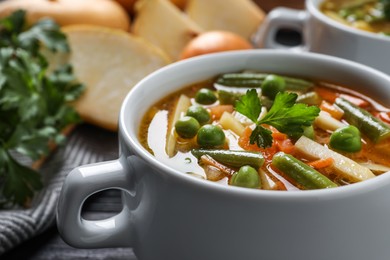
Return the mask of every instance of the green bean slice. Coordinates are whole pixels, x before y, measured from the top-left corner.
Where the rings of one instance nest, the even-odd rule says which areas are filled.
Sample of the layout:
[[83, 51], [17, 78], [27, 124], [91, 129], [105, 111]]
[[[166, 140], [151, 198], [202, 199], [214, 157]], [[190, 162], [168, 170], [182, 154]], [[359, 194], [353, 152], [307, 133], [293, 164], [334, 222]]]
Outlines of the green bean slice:
[[291, 155], [281, 152], [277, 152], [279, 153], [275, 154], [272, 161], [272, 165], [293, 179], [302, 186], [306, 189], [319, 189], [337, 187], [337, 185], [325, 176], [301, 161]]
[[208, 155], [217, 161], [227, 166], [236, 167], [241, 167], [245, 165], [248, 165], [258, 169], [263, 165], [264, 161], [264, 157], [260, 152], [248, 151], [240, 151], [242, 150], [236, 151], [232, 150], [212, 149], [194, 149], [190, 151], [193, 155], [199, 159], [203, 155]]

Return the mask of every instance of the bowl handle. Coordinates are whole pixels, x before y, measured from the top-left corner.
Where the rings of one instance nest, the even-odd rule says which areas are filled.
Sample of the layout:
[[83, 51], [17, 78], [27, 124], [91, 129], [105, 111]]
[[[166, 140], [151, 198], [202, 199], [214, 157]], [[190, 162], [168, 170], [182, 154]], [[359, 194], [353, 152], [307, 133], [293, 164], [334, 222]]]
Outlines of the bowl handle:
[[119, 159], [116, 160], [81, 166], [76, 168], [69, 173], [63, 185], [60, 196], [57, 209], [57, 222], [58, 230], [65, 242], [72, 246], [79, 248], [125, 247], [132, 247], [132, 240], [134, 236], [134, 228], [131, 221], [131, 216], [127, 207], [123, 207], [122, 211], [116, 215], [107, 219], [94, 221], [81, 218], [81, 211], [84, 201], [91, 195], [97, 192], [107, 189], [118, 189], [129, 192], [131, 183], [131, 175], [132, 167], [124, 166], [127, 164]]
[[285, 28], [292, 29], [300, 32], [304, 40], [304, 27], [308, 16], [306, 11], [299, 10], [288, 8], [280, 7], [276, 8], [269, 13], [264, 21], [259, 28], [252, 37], [252, 42], [254, 46], [260, 48], [283, 49], [289, 49], [295, 51], [304, 51], [308, 49], [305, 43], [301, 44], [303, 45], [293, 46], [293, 47], [281, 44], [276, 41], [276, 35], [279, 30]]

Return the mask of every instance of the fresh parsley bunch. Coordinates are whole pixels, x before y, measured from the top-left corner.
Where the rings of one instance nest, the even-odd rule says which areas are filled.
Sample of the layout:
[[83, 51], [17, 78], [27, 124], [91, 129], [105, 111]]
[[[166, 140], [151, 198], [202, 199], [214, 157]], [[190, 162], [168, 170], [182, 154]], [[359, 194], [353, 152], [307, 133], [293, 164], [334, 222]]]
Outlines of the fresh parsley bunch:
[[49, 19], [41, 20], [30, 28], [26, 28], [25, 11], [16, 11], [8, 17], [0, 20], [0, 206], [26, 205], [33, 196], [34, 192], [42, 188], [42, 181], [38, 172], [17, 162], [13, 156], [15, 152], [28, 157], [34, 160], [38, 160], [49, 153], [49, 143], [62, 144], [65, 138], [61, 132], [68, 125], [77, 123], [81, 120], [77, 113], [69, 104], [80, 96], [84, 88], [82, 84], [78, 83], [74, 76], [70, 65], [61, 66], [49, 74], [48, 69], [48, 62], [42, 53], [42, 49], [45, 48], [53, 52], [69, 52], [69, 47], [65, 36], [55, 22]]
[[315, 118], [319, 115], [320, 109], [315, 106], [308, 106], [304, 104], [296, 103], [297, 95], [296, 93], [280, 92], [276, 95], [273, 105], [263, 119], [257, 120], [261, 112], [262, 105], [255, 88], [247, 91], [245, 95], [238, 100], [235, 105], [236, 110], [247, 117], [257, 125], [250, 136], [250, 143], [252, 144], [256, 143], [259, 147], [266, 148], [272, 146], [273, 138], [270, 130], [261, 125], [264, 124], [272, 126], [281, 132], [287, 134], [289, 137], [296, 138], [300, 137], [304, 133], [304, 128], [312, 125]]

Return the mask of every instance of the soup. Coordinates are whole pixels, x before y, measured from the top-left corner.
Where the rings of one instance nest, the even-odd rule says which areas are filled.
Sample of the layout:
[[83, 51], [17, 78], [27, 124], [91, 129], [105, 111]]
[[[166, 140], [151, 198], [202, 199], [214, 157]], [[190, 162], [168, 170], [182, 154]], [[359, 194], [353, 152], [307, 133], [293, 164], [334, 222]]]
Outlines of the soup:
[[185, 174], [227, 185], [269, 190], [299, 190], [331, 188], [367, 180], [390, 170], [390, 110], [369, 98], [348, 88], [320, 81], [249, 71], [224, 74], [186, 87], [179, 91], [169, 95], [150, 108], [143, 119], [139, 133], [139, 138], [143, 146], [159, 160]]
[[321, 7], [322, 12], [328, 16], [336, 20], [353, 27], [359, 29], [389, 36], [390, 34], [390, 0], [325, 0]]

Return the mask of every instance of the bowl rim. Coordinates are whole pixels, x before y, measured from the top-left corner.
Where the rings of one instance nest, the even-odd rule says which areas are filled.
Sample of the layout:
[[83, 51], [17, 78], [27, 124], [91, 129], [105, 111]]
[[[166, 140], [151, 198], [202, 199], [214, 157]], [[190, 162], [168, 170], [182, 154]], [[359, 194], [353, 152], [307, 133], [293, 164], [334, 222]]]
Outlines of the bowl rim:
[[242, 50], [238, 51], [233, 51], [203, 55], [180, 61], [170, 64], [150, 74], [137, 83], [135, 87], [130, 90], [122, 104], [119, 117], [119, 135], [127, 148], [131, 150], [131, 154], [135, 154], [146, 162], [160, 173], [181, 183], [179, 185], [188, 185], [193, 186], [197, 189], [209, 192], [223, 193], [226, 196], [243, 196], [247, 199], [293, 200], [301, 200], [336, 199], [347, 196], [353, 196], [359, 193], [375, 190], [390, 183], [390, 172], [385, 173], [368, 180], [353, 184], [330, 189], [287, 191], [288, 192], [251, 189], [239, 187], [222, 185], [214, 182], [196, 178], [183, 173], [161, 162], [145, 149], [140, 143], [137, 138], [139, 129], [136, 129], [137, 133], [133, 133], [130, 129], [127, 129], [125, 121], [130, 117], [126, 113], [127, 107], [131, 107], [131, 102], [132, 98], [155, 78], [161, 77], [174, 71], [177, 67], [190, 66], [194, 66], [211, 61], [211, 60], [229, 57], [233, 59], [238, 56], [242, 58], [255, 55], [262, 56], [271, 56], [271, 55], [315, 60], [319, 62], [334, 62], [342, 64], [346, 66], [364, 70], [376, 77], [380, 77], [384, 80], [388, 81], [390, 87], [390, 76], [373, 68], [351, 61], [327, 55], [315, 53], [298, 53], [281, 50]]
[[[339, 22], [334, 20], [327, 16], [319, 10], [319, 6], [326, 0], [306, 0], [305, 5], [308, 12], [315, 16], [318, 19], [332, 27], [336, 28], [344, 32], [345, 33], [349, 33], [362, 37], [370, 38], [370, 39], [379, 41], [388, 42], [390, 43], [390, 36], [384, 36], [377, 33], [371, 32], [370, 32], [345, 25]], [[318, 1], [318, 5], [314, 3]]]

